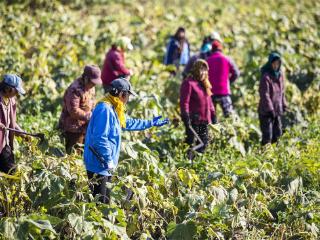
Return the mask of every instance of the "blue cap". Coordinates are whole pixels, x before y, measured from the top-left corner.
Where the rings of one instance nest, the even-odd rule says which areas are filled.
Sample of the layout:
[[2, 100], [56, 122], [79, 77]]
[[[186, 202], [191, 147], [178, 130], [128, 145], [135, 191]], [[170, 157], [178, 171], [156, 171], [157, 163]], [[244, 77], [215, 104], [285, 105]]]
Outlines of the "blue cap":
[[113, 88], [114, 88], [120, 91], [124, 91], [128, 92], [133, 95], [136, 96], [138, 95], [132, 90], [132, 87], [130, 83], [127, 79], [123, 78], [118, 78], [114, 80], [113, 80], [110, 85], [112, 89]]
[[14, 74], [5, 74], [3, 78], [3, 82], [9, 86], [16, 89], [17, 90], [19, 94], [25, 94], [25, 91], [22, 86], [22, 79], [16, 75]]
[[212, 47], [211, 42], [209, 43], [207, 43], [202, 46], [200, 50], [201, 53], [207, 53], [211, 51], [212, 49]]

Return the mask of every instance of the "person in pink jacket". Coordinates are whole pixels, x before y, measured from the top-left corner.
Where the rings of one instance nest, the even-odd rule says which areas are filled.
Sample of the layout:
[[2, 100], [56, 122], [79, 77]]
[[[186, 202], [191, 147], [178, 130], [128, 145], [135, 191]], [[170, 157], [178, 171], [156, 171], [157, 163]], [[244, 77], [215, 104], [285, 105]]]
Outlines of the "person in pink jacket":
[[208, 123], [216, 123], [215, 116], [215, 110], [211, 98], [212, 93], [211, 90], [211, 86], [208, 79], [208, 66], [205, 60], [199, 59], [194, 63], [190, 72], [187, 77], [182, 83], [180, 90], [180, 103], [181, 117], [185, 125], [187, 138], [186, 139], [186, 144], [192, 145], [195, 137], [190, 127], [191, 126], [199, 136], [204, 144], [202, 148], [198, 149], [198, 152], [204, 152], [204, 151], [208, 144]]
[[225, 117], [228, 117], [233, 111], [232, 101], [230, 95], [231, 95], [230, 84], [234, 82], [240, 75], [240, 73], [236, 65], [233, 60], [226, 56], [222, 52], [222, 43], [218, 40], [213, 40], [212, 45], [212, 54], [207, 58], [207, 62], [209, 67], [209, 80], [212, 86], [212, 91], [213, 95], [212, 100], [215, 105], [219, 104], [223, 111]]
[[125, 37], [122, 37], [112, 45], [111, 49], [107, 52], [102, 69], [102, 73], [101, 76], [103, 84], [103, 86], [106, 92], [108, 91], [108, 88], [113, 80], [123, 77], [124, 78], [131, 76], [133, 74], [132, 70], [128, 69], [125, 65], [125, 52], [126, 50], [130, 50], [134, 49], [129, 38]]
[[6, 173], [13, 173], [15, 169], [15, 161], [13, 151], [14, 132], [8, 130], [8, 128], [14, 129], [22, 131], [16, 121], [16, 104], [15, 97], [19, 94], [25, 94], [25, 91], [22, 86], [22, 82], [21, 78], [16, 75], [12, 74], [6, 74], [0, 84], [0, 171]]

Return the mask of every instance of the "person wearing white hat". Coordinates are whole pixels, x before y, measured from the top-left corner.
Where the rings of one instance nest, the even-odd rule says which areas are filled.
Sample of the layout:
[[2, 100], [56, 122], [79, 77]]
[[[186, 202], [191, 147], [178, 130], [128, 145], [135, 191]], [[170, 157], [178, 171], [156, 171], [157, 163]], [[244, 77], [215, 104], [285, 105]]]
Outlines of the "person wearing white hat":
[[128, 77], [132, 75], [133, 71], [125, 67], [125, 53], [127, 50], [131, 50], [134, 48], [129, 37], [123, 36], [113, 43], [111, 49], [107, 52], [102, 69], [102, 73], [101, 76], [103, 84], [105, 91], [107, 91], [112, 81], [120, 77]]
[[15, 169], [15, 163], [13, 151], [14, 132], [7, 129], [9, 128], [14, 129], [22, 131], [16, 121], [16, 104], [15, 97], [19, 94], [24, 95], [25, 91], [22, 86], [22, 82], [21, 78], [14, 74], [7, 74], [3, 76], [3, 80], [0, 84], [0, 171], [7, 173], [13, 173]]

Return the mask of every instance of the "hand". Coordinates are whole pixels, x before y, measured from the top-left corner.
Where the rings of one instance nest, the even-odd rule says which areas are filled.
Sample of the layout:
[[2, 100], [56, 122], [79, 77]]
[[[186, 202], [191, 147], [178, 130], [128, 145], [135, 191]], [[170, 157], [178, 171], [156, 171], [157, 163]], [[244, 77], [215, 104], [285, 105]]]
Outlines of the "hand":
[[88, 122], [89, 120], [90, 122], [91, 115], [92, 117], [92, 112], [89, 112], [86, 117]]
[[218, 123], [216, 115], [212, 115], [211, 118], [211, 123], [213, 124], [217, 124]]
[[273, 110], [271, 111], [270, 111], [268, 115], [272, 118], [274, 119], [276, 116], [275, 111]]
[[182, 120], [186, 126], [187, 126], [191, 125], [191, 120], [189, 114], [185, 114], [182, 116]]
[[0, 129], [5, 129], [6, 128], [4, 124], [2, 123], [0, 123]]
[[164, 120], [160, 119], [163, 117], [161, 116], [156, 116], [158, 117], [154, 117], [152, 121], [152, 125], [158, 127], [160, 127], [169, 123], [169, 119], [168, 118], [162, 119]]
[[283, 106], [283, 112], [287, 112], [288, 108], [287, 106]]

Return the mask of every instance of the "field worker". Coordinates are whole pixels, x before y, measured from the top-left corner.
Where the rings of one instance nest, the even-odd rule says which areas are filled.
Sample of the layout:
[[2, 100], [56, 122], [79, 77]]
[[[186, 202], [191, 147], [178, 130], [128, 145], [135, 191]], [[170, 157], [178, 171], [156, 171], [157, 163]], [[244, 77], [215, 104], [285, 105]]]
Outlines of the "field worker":
[[166, 56], [165, 54], [164, 63], [166, 65], [175, 65], [178, 69], [180, 65], [185, 65], [188, 63], [190, 56], [190, 48], [189, 43], [186, 37], [186, 32], [184, 28], [183, 27], [179, 27], [174, 36], [171, 36], [167, 45]]
[[90, 188], [94, 196], [100, 193], [100, 201], [104, 203], [109, 203], [110, 199], [110, 190], [107, 188], [106, 183], [111, 181], [112, 172], [117, 168], [121, 142], [121, 130], [132, 131], [138, 131], [147, 129], [154, 126], [159, 127], [168, 124], [168, 119], [161, 119], [161, 117], [154, 117], [153, 120], [147, 120], [133, 119], [125, 116], [125, 109], [130, 95], [135, 95], [129, 82], [125, 78], [120, 78], [113, 81], [110, 86], [109, 91], [103, 100], [96, 105], [88, 127], [85, 140], [84, 157], [84, 161], [90, 183]]
[[77, 144], [83, 144], [86, 130], [94, 107], [95, 101], [95, 85], [99, 85], [102, 84], [101, 76], [101, 72], [99, 68], [92, 65], [88, 65], [84, 67], [82, 76], [76, 79], [67, 89], [64, 95], [62, 112], [60, 118], [59, 123], [59, 127], [62, 131], [65, 138], [65, 145], [66, 151], [69, 155], [72, 151], [73, 147]]
[[102, 76], [103, 86], [106, 92], [107, 92], [108, 88], [112, 81], [118, 78], [123, 77], [128, 77], [132, 75], [133, 71], [125, 67], [125, 52], [128, 50], [132, 50], [133, 46], [130, 39], [127, 37], [120, 37], [114, 44], [113, 43], [111, 48], [107, 53], [104, 62], [102, 70]]
[[212, 53], [207, 59], [208, 64], [209, 68], [209, 80], [212, 86], [212, 91], [213, 95], [212, 100], [215, 106], [218, 104], [220, 105], [223, 111], [224, 116], [227, 117], [233, 112], [233, 109], [231, 97], [230, 83], [232, 83], [239, 77], [240, 73], [238, 69], [233, 60], [226, 56], [222, 52], [222, 40], [218, 34], [213, 35], [212, 33], [212, 37], [215, 38], [212, 43]]
[[22, 82], [21, 78], [16, 75], [12, 74], [5, 74], [0, 85], [0, 146], [0, 171], [7, 173], [12, 173], [15, 168], [15, 163], [13, 151], [13, 147], [14, 133], [5, 128], [10, 128], [22, 131], [16, 122], [16, 106], [15, 97], [19, 94], [24, 95], [25, 91], [22, 86]]
[[281, 116], [286, 110], [287, 104], [286, 106], [284, 83], [284, 76], [281, 70], [281, 64], [282, 62], [281, 57], [277, 52], [272, 52], [269, 56], [268, 62], [261, 68], [261, 78], [259, 88], [260, 99], [258, 108], [260, 123], [262, 134], [262, 145], [270, 143], [275, 143], [279, 138], [282, 134], [282, 129]]
[[204, 39], [203, 43], [200, 50], [200, 53], [195, 55], [190, 58], [187, 64], [184, 69], [183, 73], [182, 74], [183, 78], [186, 78], [190, 72], [192, 68], [194, 63], [199, 59], [201, 59], [206, 60], [209, 55], [210, 55], [212, 47], [211, 42], [206, 42], [206, 39]]
[[208, 144], [208, 123], [216, 123], [215, 114], [215, 110], [211, 98], [212, 94], [211, 89], [211, 85], [208, 79], [208, 66], [205, 60], [199, 59], [194, 64], [188, 76], [182, 83], [180, 90], [180, 101], [181, 117], [185, 125], [186, 131], [186, 144], [192, 145], [195, 137], [193, 133], [190, 128], [190, 126], [193, 128], [204, 144], [204, 146], [197, 151], [203, 153]]

